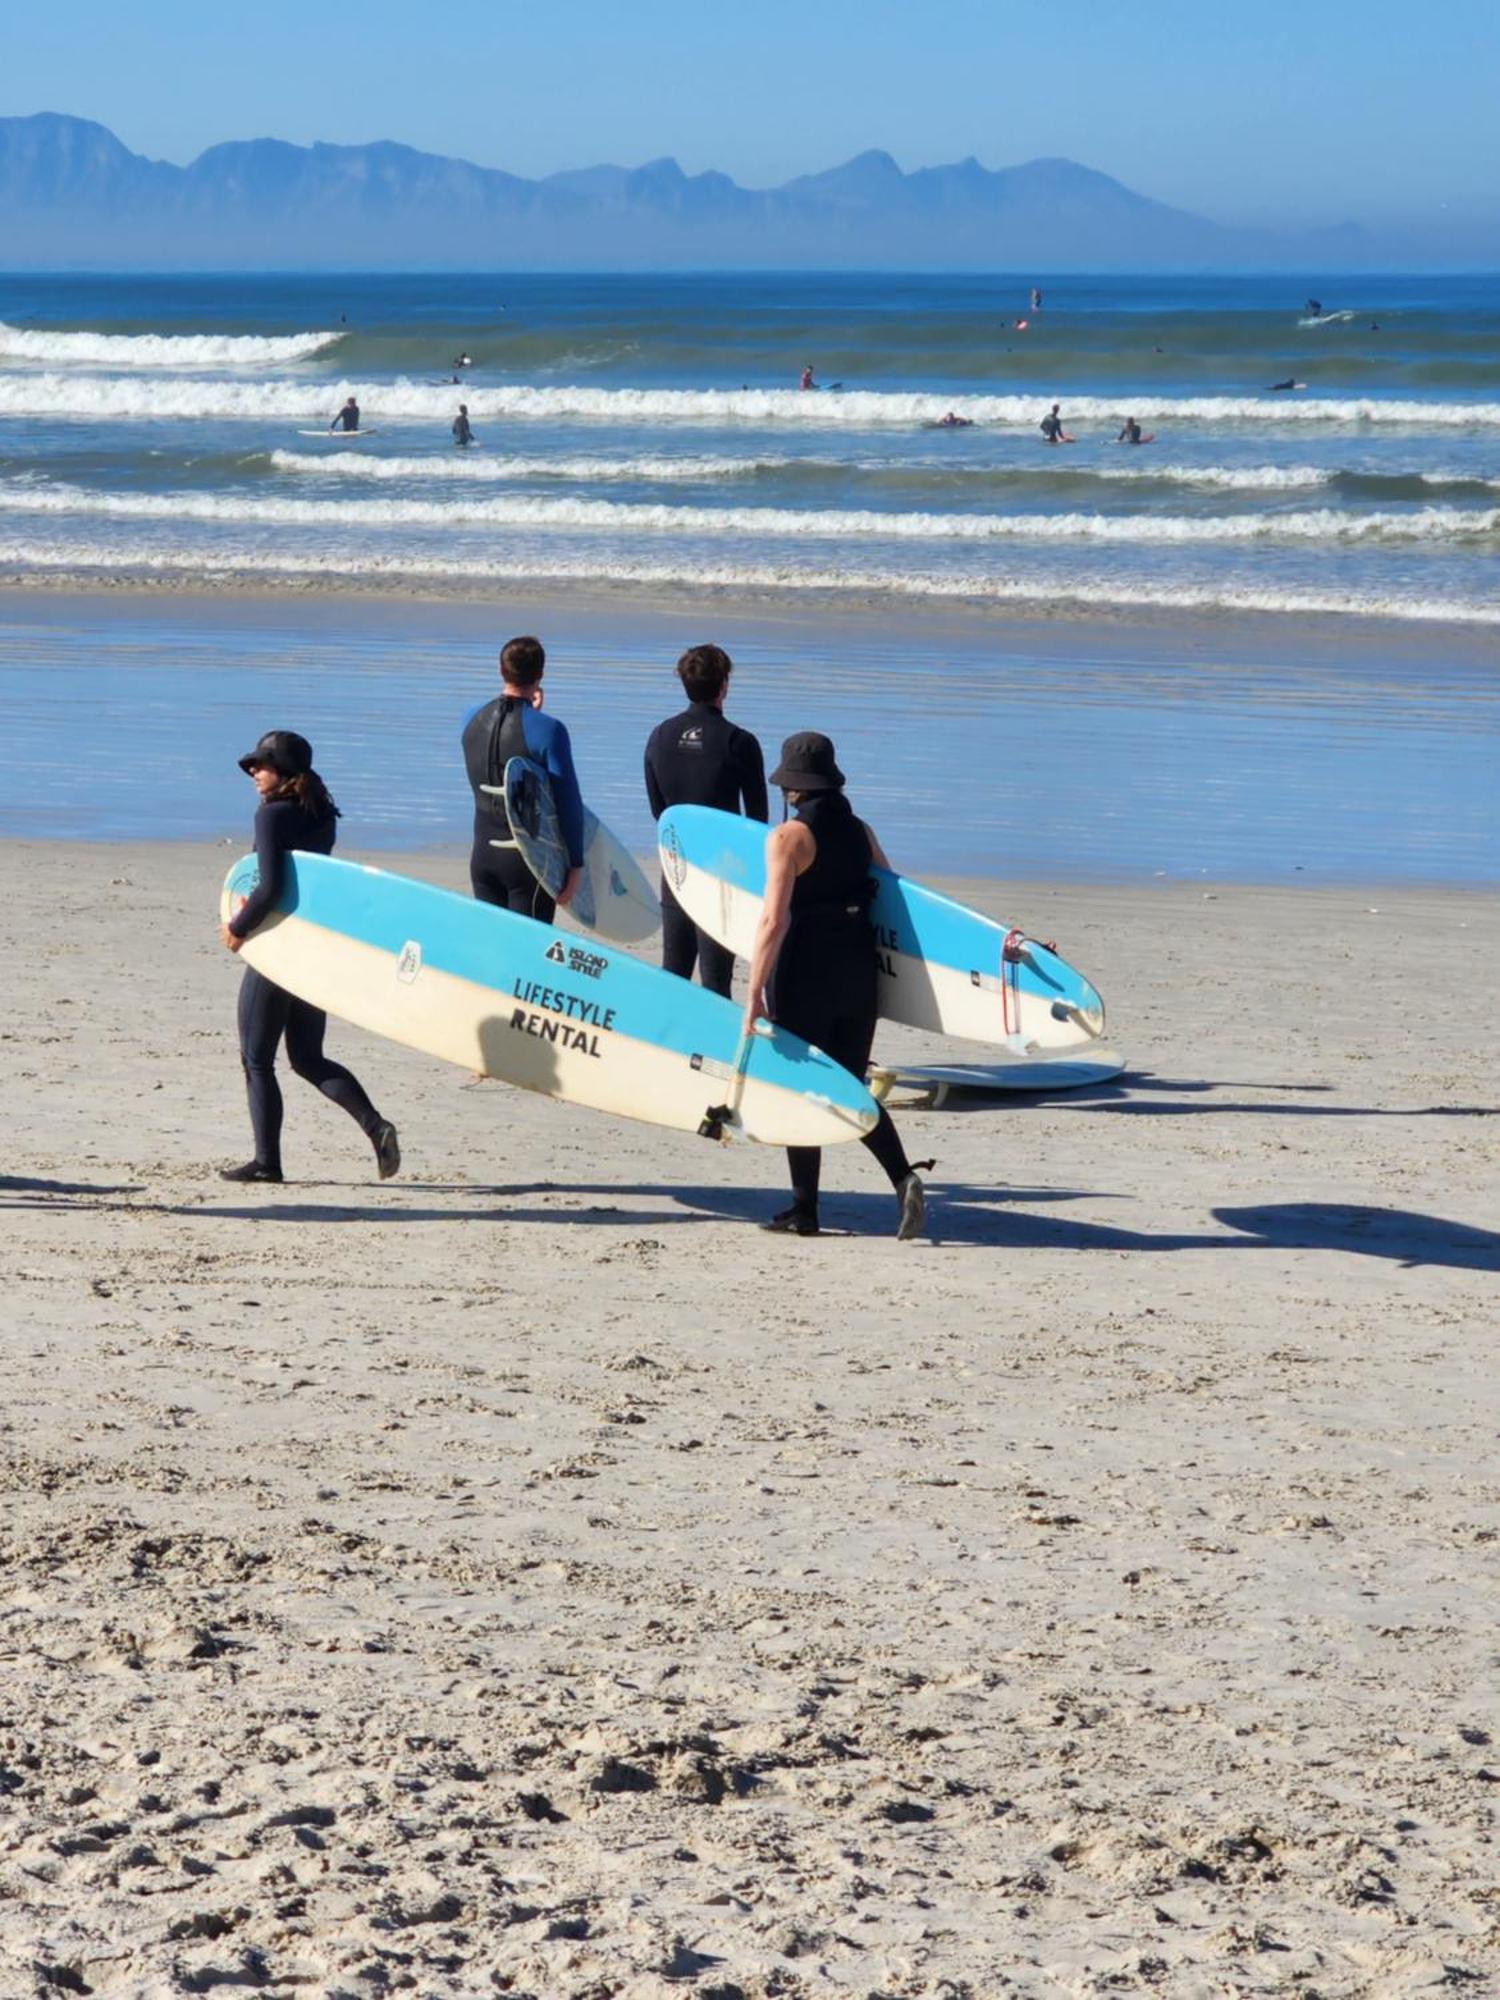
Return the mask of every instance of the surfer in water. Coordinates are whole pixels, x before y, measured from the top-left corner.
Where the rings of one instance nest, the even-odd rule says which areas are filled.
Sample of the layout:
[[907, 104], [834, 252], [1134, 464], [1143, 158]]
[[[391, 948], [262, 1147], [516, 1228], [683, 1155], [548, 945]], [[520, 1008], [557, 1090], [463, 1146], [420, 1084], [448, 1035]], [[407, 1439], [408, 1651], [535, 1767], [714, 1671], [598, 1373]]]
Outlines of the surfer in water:
[[[766, 889], [754, 945], [744, 1023], [748, 1035], [762, 1016], [815, 1044], [861, 1079], [866, 1073], [877, 1015], [877, 939], [870, 912], [875, 890], [871, 868], [890, 866], [872, 830], [852, 814], [830, 739], [810, 731], [787, 737], [771, 783], [781, 788], [794, 816], [772, 830], [766, 840]], [[861, 1141], [881, 1164], [897, 1195], [897, 1238], [910, 1241], [924, 1228], [925, 1196], [919, 1173], [908, 1160], [890, 1115], [881, 1107], [878, 1123]], [[761, 1226], [778, 1234], [818, 1235], [821, 1150], [815, 1147], [788, 1147], [793, 1203]]]
[[1287, 378], [1274, 384], [1267, 385], [1267, 391], [1272, 393], [1279, 392], [1292, 391], [1307, 386], [1293, 378]]
[[964, 418], [950, 409], [943, 417], [937, 420], [929, 427], [951, 429], [973, 427], [973, 420]]
[[[474, 799], [474, 819], [470, 866], [471, 885], [476, 899], [550, 924], [557, 904], [568, 905], [577, 889], [584, 855], [584, 811], [566, 726], [542, 712], [545, 651], [536, 637], [520, 636], [507, 641], [500, 654], [501, 695], [472, 709], [464, 721], [460, 739]], [[569, 859], [569, 873], [555, 901], [533, 876], [514, 839], [503, 795], [485, 790], [486, 786], [503, 787], [506, 763], [513, 757], [528, 757], [546, 770]]]
[[1032, 312], [1041, 311], [1043, 302], [1042, 293], [1037, 287], [1031, 287], [1029, 295], [1029, 305]]
[[818, 386], [814, 378], [813, 364], [804, 364], [799, 381], [800, 390], [807, 391], [815, 390]]
[[[311, 1083], [357, 1122], [373, 1146], [380, 1179], [391, 1178], [400, 1168], [400, 1152], [395, 1125], [380, 1115], [351, 1071], [324, 1055], [326, 1013], [278, 987], [250, 966], [244, 972], [238, 1002], [239, 1039], [254, 1141], [254, 1158], [240, 1166], [221, 1170], [221, 1179], [239, 1183], [283, 1181], [280, 1143], [284, 1104], [275, 1073], [275, 1057], [283, 1040], [293, 1073]], [[259, 874], [257, 886], [220, 930], [222, 944], [235, 954], [274, 907], [284, 880], [286, 854], [301, 851], [327, 855], [333, 850], [338, 809], [312, 764], [311, 745], [295, 731], [272, 730], [238, 761], [253, 781], [260, 798], [254, 822], [254, 844]]]
[[1140, 445], [1147, 441], [1138, 420], [1128, 416], [1116, 442], [1135, 446]]
[[1049, 412], [1041, 421], [1040, 430], [1045, 442], [1052, 446], [1071, 443], [1076, 440], [1065, 431], [1060, 415], [1060, 404], [1054, 403]]
[[347, 399], [329, 426], [330, 431], [358, 432], [360, 426], [360, 410], [355, 396], [351, 394]]
[[461, 403], [451, 427], [454, 444], [461, 448], [466, 448], [475, 444], [475, 439], [468, 416], [467, 405]]
[[[729, 655], [712, 644], [692, 647], [680, 657], [676, 670], [690, 704], [687, 709], [659, 724], [647, 742], [644, 758], [645, 786], [653, 818], [658, 819], [669, 806], [684, 803], [703, 805], [766, 822], [769, 815], [762, 749], [756, 737], [726, 720], [723, 711], [733, 665]], [[690, 980], [696, 962], [702, 986], [729, 998], [735, 955], [694, 924], [678, 903], [664, 876], [661, 888], [663, 969]]]

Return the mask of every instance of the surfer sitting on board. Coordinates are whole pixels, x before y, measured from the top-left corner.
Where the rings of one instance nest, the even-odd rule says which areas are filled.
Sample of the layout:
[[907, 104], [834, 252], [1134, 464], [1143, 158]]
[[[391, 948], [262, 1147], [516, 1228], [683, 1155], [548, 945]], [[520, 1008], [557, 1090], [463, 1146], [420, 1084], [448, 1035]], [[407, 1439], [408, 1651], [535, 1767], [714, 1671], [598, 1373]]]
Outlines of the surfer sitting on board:
[[474, 445], [475, 440], [468, 416], [466, 404], [460, 404], [457, 415], [453, 421], [451, 428], [454, 444], [462, 448]]
[[[843, 793], [844, 781], [830, 739], [815, 732], [787, 737], [771, 783], [781, 788], [795, 816], [769, 832], [766, 842], [766, 889], [754, 947], [744, 1021], [747, 1036], [761, 1015], [814, 1043], [859, 1078], [866, 1073], [877, 1016], [877, 940], [869, 912], [875, 891], [870, 869], [890, 866], [872, 830], [855, 817]], [[897, 1237], [906, 1241], [921, 1233], [926, 1205], [923, 1186], [884, 1107], [877, 1125], [861, 1139], [884, 1169], [897, 1195]], [[793, 1204], [761, 1225], [772, 1232], [811, 1236], [820, 1234], [818, 1209], [821, 1151], [815, 1147], [788, 1149]]]
[[462, 725], [462, 747], [475, 807], [470, 869], [471, 884], [476, 899], [550, 924], [555, 904], [537, 881], [512, 838], [503, 792], [505, 767], [512, 757], [528, 757], [547, 771], [560, 827], [568, 850], [569, 874], [555, 902], [566, 907], [578, 887], [584, 854], [584, 811], [566, 726], [542, 712], [545, 651], [536, 637], [520, 636], [507, 641], [500, 654], [501, 695], [472, 709]]
[[[239, 1039], [255, 1147], [254, 1157], [244, 1165], [220, 1171], [222, 1179], [239, 1183], [283, 1181], [280, 1145], [284, 1102], [275, 1074], [275, 1058], [283, 1039], [291, 1069], [356, 1120], [374, 1148], [379, 1178], [388, 1179], [400, 1169], [397, 1129], [377, 1111], [351, 1071], [324, 1055], [325, 1013], [279, 987], [248, 965], [243, 976], [238, 1004]], [[312, 763], [311, 745], [295, 731], [272, 730], [238, 761], [253, 781], [260, 798], [254, 821], [254, 844], [258, 870], [257, 886], [221, 928], [221, 942], [235, 953], [276, 905], [283, 884], [287, 854], [299, 851], [328, 855], [334, 847], [338, 810]]]
[[1116, 442], [1132, 445], [1140, 445], [1148, 441], [1137, 420], [1128, 416]]
[[1065, 432], [1060, 415], [1060, 405], [1055, 403], [1047, 415], [1041, 420], [1040, 429], [1046, 443], [1053, 446], [1075, 442], [1074, 438]]
[[355, 396], [351, 394], [333, 420], [329, 427], [330, 431], [358, 432], [360, 425], [360, 410]]
[[[677, 803], [700, 805], [766, 822], [769, 816], [762, 750], [757, 737], [727, 721], [723, 713], [732, 667], [730, 656], [719, 647], [710, 644], [691, 647], [678, 660], [677, 673], [691, 706], [658, 725], [647, 742], [644, 759], [645, 784], [653, 819]], [[663, 969], [690, 980], [696, 962], [702, 986], [729, 998], [735, 955], [692, 922], [678, 903], [664, 876], [661, 888]]]
[[801, 373], [799, 384], [800, 390], [807, 391], [816, 389], [817, 385], [814, 378], [814, 372], [812, 364], [805, 364]]

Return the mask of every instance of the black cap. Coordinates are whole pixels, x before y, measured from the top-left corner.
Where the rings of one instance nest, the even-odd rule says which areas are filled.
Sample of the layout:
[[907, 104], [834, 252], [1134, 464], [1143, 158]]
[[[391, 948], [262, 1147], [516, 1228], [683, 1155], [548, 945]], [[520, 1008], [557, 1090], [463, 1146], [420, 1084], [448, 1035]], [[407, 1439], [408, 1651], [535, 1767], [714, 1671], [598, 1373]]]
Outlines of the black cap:
[[307, 739], [293, 731], [272, 730], [263, 734], [253, 750], [238, 759], [241, 770], [248, 772], [256, 765], [268, 766], [284, 779], [310, 772], [312, 765], [312, 749]]
[[827, 736], [814, 732], [803, 732], [788, 737], [783, 743], [780, 762], [769, 781], [783, 790], [810, 792], [839, 790], [846, 784], [844, 775], [837, 766], [833, 744]]

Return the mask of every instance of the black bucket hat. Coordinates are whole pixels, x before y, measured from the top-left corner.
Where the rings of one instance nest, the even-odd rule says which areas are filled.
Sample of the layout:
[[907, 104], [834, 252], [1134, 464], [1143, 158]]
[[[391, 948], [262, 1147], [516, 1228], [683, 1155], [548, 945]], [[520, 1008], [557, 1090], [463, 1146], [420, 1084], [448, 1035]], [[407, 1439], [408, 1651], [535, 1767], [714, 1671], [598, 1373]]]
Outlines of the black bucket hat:
[[828, 737], [816, 732], [803, 732], [788, 737], [783, 743], [780, 762], [770, 778], [772, 784], [784, 790], [805, 792], [834, 791], [844, 788], [845, 778], [835, 760], [834, 746]]
[[312, 767], [312, 749], [307, 739], [294, 731], [272, 730], [263, 734], [253, 750], [238, 760], [241, 769], [248, 773], [255, 765], [268, 766], [284, 779], [308, 773]]

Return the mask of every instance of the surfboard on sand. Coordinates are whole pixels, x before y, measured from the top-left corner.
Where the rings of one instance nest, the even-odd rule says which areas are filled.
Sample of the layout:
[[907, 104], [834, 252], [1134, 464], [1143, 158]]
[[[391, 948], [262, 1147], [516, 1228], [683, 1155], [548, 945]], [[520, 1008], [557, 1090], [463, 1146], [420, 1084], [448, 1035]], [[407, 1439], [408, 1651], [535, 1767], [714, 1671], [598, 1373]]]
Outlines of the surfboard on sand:
[[[1086, 978], [1047, 946], [898, 874], [872, 868], [877, 890], [871, 913], [877, 936], [880, 1014], [888, 1019], [954, 1036], [1003, 1046], [1018, 1055], [1073, 1048], [1100, 1038], [1104, 1030], [1104, 1001]], [[670, 807], [657, 824], [663, 876], [691, 919], [738, 956], [750, 957], [765, 884], [765, 828], [759, 823], [703, 806]]]
[[[640, 867], [614, 834], [585, 805], [583, 872], [568, 911], [583, 927], [615, 942], [636, 943], [653, 936], [660, 926], [660, 900]], [[570, 865], [547, 772], [530, 758], [516, 757], [506, 762], [502, 788], [513, 837], [529, 870], [554, 899], [566, 881]]]
[[[929, 1108], [942, 1108], [952, 1096], [1045, 1095], [1098, 1085], [1122, 1074], [1124, 1059], [1105, 1049], [1083, 1058], [1020, 1059], [991, 1065], [951, 1063], [873, 1066], [867, 1082], [877, 1103], [898, 1102]], [[896, 1091], [908, 1094], [893, 1100]]]
[[[742, 1136], [780, 1145], [830, 1145], [858, 1138], [875, 1124], [878, 1111], [864, 1084], [824, 1054], [778, 1028], [742, 1039], [740, 1010], [732, 1003], [631, 956], [413, 879], [329, 857], [290, 854], [277, 907], [241, 948], [243, 960], [284, 989], [350, 1023], [409, 1047], [542, 1094], [684, 1132]], [[227, 920], [258, 880], [252, 855], [230, 867], [220, 901]]]

